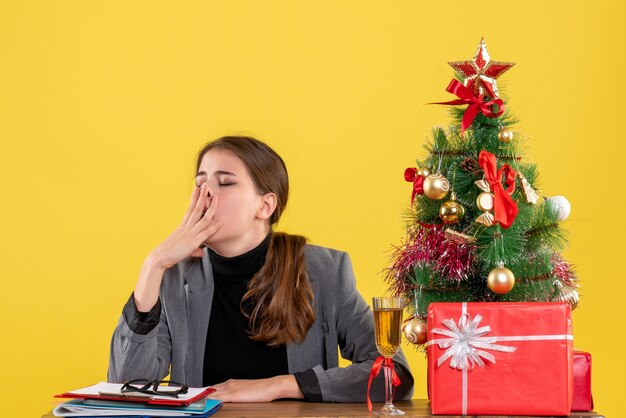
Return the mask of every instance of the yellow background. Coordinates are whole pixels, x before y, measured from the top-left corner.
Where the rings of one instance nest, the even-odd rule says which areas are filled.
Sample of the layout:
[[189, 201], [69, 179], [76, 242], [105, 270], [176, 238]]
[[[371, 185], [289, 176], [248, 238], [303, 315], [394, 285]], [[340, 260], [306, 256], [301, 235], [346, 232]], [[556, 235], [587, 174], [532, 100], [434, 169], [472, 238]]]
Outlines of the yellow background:
[[[593, 387], [597, 410], [611, 417], [624, 412], [624, 298], [624, 159], [624, 2], [529, 1], [517, 2], [404, 1], [400, 2], [327, 1], [172, 2], [142, 1], [0, 1], [0, 284], [1, 356], [0, 394], [4, 416], [38, 416], [53, 408], [53, 394], [105, 380], [110, 336], [145, 255], [177, 225], [186, 207], [192, 184], [194, 154], [205, 141], [224, 134], [245, 133], [263, 138], [285, 158], [291, 174], [292, 196], [279, 229], [307, 235], [313, 243], [342, 249], [351, 253], [360, 290], [367, 300], [386, 291], [380, 272], [388, 263], [389, 251], [403, 236], [402, 214], [410, 199], [410, 185], [403, 180], [403, 170], [414, 163], [432, 126], [448, 124], [447, 108], [424, 103], [453, 99], [444, 90], [453, 75], [447, 61], [470, 59], [484, 34], [492, 59], [518, 63], [499, 80], [511, 109], [521, 120], [516, 129], [528, 135], [529, 158], [539, 164], [542, 194], [567, 196], [574, 209], [564, 225], [572, 237], [565, 256], [576, 265], [581, 279], [582, 302], [574, 314], [575, 346], [593, 353]], [[425, 398], [425, 362], [423, 356], [406, 347], [417, 382], [416, 397]]]

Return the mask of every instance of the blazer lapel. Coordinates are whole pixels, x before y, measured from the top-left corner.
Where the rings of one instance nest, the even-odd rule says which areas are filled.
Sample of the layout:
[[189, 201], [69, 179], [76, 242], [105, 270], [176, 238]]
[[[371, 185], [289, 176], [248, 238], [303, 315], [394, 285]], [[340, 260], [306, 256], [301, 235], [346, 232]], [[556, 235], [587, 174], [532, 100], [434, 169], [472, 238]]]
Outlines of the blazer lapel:
[[205, 254], [199, 262], [195, 261], [185, 275], [185, 287], [187, 302], [187, 352], [185, 366], [186, 383], [190, 386], [199, 387], [203, 386], [203, 370], [204, 356], [208, 327], [214, 289], [213, 272], [205, 249]]

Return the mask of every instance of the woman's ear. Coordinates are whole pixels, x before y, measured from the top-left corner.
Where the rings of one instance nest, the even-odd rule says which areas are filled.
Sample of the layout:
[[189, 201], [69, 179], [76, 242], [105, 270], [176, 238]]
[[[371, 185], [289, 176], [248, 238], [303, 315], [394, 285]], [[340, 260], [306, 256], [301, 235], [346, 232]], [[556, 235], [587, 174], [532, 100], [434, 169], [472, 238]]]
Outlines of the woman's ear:
[[258, 219], [266, 220], [270, 218], [274, 212], [276, 208], [277, 204], [277, 196], [273, 193], [266, 193], [262, 198], [261, 205], [257, 211], [256, 215]]

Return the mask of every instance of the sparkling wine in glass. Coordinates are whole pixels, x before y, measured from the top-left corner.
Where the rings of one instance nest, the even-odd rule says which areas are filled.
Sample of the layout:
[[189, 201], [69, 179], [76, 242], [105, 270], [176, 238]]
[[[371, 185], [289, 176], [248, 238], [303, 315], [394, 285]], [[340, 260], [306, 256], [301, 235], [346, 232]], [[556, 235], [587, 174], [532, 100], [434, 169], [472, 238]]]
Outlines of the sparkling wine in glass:
[[[373, 297], [373, 306], [375, 326], [375, 333], [376, 345], [379, 353], [387, 359], [391, 359], [400, 350], [402, 319], [403, 311], [402, 298], [398, 297]], [[392, 383], [393, 377], [393, 364], [389, 361], [384, 361], [383, 366], [385, 381], [385, 404], [379, 411], [373, 412], [378, 415], [404, 415], [404, 412], [398, 409], [393, 405], [394, 387]]]

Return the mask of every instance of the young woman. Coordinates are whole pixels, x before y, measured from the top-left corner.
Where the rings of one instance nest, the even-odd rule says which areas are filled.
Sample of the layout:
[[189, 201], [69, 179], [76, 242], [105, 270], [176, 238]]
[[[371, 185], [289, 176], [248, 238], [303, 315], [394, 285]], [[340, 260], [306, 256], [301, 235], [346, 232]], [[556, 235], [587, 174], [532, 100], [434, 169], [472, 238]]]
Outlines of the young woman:
[[[212, 385], [216, 390], [212, 396], [227, 402], [262, 402], [282, 398], [303, 398], [310, 401], [339, 402], [359, 402], [365, 400], [368, 379], [373, 362], [378, 355], [375, 344], [372, 312], [356, 289], [351, 263], [346, 253], [307, 244], [304, 237], [272, 231], [288, 201], [288, 176], [284, 162], [268, 145], [250, 137], [224, 137], [207, 144], [198, 154], [196, 184], [189, 207], [179, 227], [147, 256], [134, 291], [125, 306], [112, 338], [108, 376], [110, 382], [122, 382], [138, 378], [161, 379], [170, 374], [170, 380], [196, 387]], [[414, 381], [402, 352], [394, 357], [401, 384], [396, 390], [395, 400], [410, 399]], [[371, 399], [384, 401], [383, 378], [377, 378], [372, 386]], [[353, 362], [347, 368], [338, 368], [338, 346], [343, 357]]]

